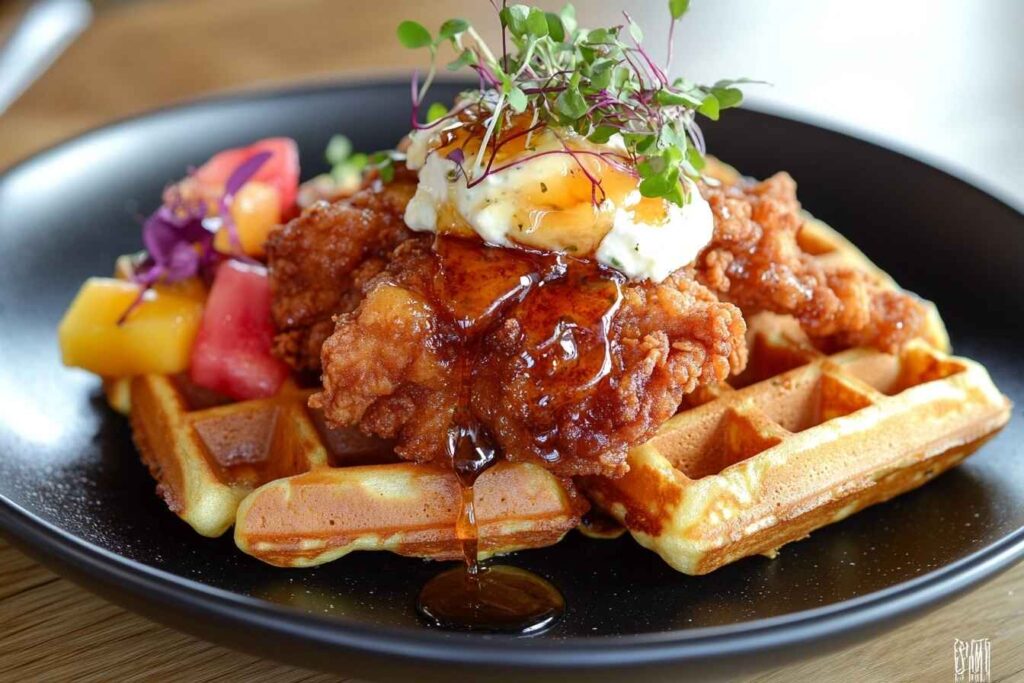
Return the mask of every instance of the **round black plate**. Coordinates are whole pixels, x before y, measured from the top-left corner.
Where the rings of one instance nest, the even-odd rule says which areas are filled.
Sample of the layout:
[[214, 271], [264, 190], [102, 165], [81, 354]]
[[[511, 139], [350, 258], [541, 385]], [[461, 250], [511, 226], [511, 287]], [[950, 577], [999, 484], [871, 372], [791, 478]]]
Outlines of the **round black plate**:
[[[569, 605], [565, 618], [547, 634], [528, 640], [429, 631], [417, 621], [413, 608], [416, 592], [440, 566], [387, 554], [358, 553], [315, 570], [282, 570], [263, 565], [236, 550], [230, 538], [203, 540], [165, 509], [134, 451], [126, 422], [104, 407], [95, 377], [60, 366], [54, 333], [61, 314], [84, 277], [110, 272], [115, 256], [140, 248], [138, 216], [156, 207], [163, 185], [219, 149], [271, 135], [292, 135], [300, 144], [305, 177], [323, 170], [322, 148], [334, 132], [347, 133], [361, 150], [390, 147], [407, 128], [409, 109], [406, 83], [306, 88], [206, 101], [115, 124], [58, 146], [10, 170], [0, 180], [0, 527], [17, 543], [57, 569], [118, 601], [200, 635], [280, 659], [367, 676], [557, 673], [622, 675], [622, 668], [701, 675], [768, 666], [872, 634], [968, 588], [1024, 556], [1024, 421], [1018, 419], [963, 466], [918, 491], [868, 510], [785, 548], [777, 559], [749, 558], [703, 578], [684, 577], [629, 540], [593, 542], [574, 533], [556, 547], [517, 554], [510, 561], [545, 576], [563, 591]], [[799, 180], [803, 204], [845, 233], [905, 285], [940, 303], [958, 352], [985, 362], [1002, 391], [1024, 406], [1024, 367], [1015, 333], [1024, 317], [1024, 217], [999, 201], [940, 171], [869, 143], [791, 120], [741, 109], [707, 131], [712, 151], [754, 176], [786, 168]], [[450, 99], [453, 86], [439, 87], [438, 99]]]

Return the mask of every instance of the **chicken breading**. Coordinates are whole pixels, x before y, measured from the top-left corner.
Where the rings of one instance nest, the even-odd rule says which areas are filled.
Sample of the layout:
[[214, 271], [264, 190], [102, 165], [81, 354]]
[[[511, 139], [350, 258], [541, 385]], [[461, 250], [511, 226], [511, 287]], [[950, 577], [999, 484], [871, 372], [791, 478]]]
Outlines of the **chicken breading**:
[[348, 199], [332, 203], [319, 202], [272, 234], [267, 243], [271, 289], [273, 293], [272, 313], [278, 333], [275, 339], [275, 353], [297, 370], [320, 370], [320, 347], [334, 329], [333, 316], [354, 309], [361, 299], [363, 285], [383, 269], [394, 247], [412, 235], [403, 221], [404, 208], [415, 190], [415, 176], [403, 171], [388, 185], [374, 184]]
[[269, 249], [278, 353], [299, 369], [323, 369], [323, 391], [310, 400], [333, 423], [395, 440], [400, 456], [420, 461], [440, 461], [451, 456], [450, 436], [457, 427], [476, 429], [508, 459], [538, 462], [561, 475], [624, 473], [626, 450], [648, 439], [695, 387], [721, 381], [746, 364], [742, 314], [765, 310], [792, 315], [822, 346], [870, 345], [889, 350], [919, 333], [924, 317], [922, 304], [910, 294], [883, 289], [868, 273], [843, 267], [827, 268], [802, 249], [797, 239], [803, 220], [792, 179], [782, 173], [760, 183], [745, 181], [700, 187], [715, 214], [715, 236], [693, 264], [658, 284], [626, 281], [620, 274], [589, 261], [523, 250], [492, 247], [454, 237], [416, 236], [406, 229], [401, 215], [415, 188], [415, 177], [401, 170], [394, 183], [369, 188], [342, 202], [315, 207], [273, 236]]
[[584, 261], [484, 245], [459, 238], [419, 238], [397, 248], [386, 270], [367, 285], [366, 296], [355, 311], [338, 316], [336, 332], [323, 345], [323, 391], [310, 401], [335, 425], [359, 425], [363, 430], [397, 440], [400, 456], [421, 461], [441, 461], [449, 457], [449, 437], [459, 426], [482, 430], [507, 460], [536, 462], [563, 476], [586, 474], [622, 475], [628, 449], [648, 439], [678, 408], [684, 395], [700, 385], [721, 381], [745, 364], [744, 324], [738, 308], [719, 301], [684, 270], [659, 284], [627, 282], [619, 274]]
[[827, 268], [800, 247], [798, 234], [805, 221], [796, 196], [796, 184], [787, 173], [779, 173], [761, 182], [741, 181], [727, 184], [702, 184], [701, 191], [711, 206], [715, 219], [714, 238], [696, 260], [698, 279], [725, 300], [735, 303], [748, 314], [764, 310], [793, 315], [808, 334], [824, 345], [833, 347], [872, 346], [890, 352], [922, 332], [926, 314], [923, 304], [911, 294], [879, 286], [871, 274], [848, 267]]

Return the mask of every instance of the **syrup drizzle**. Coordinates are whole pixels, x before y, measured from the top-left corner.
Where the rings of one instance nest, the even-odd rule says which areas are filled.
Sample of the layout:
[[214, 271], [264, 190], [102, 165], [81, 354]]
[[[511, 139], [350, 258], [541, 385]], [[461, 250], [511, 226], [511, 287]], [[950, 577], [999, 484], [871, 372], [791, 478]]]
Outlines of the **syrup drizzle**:
[[462, 348], [457, 357], [458, 402], [448, 435], [446, 449], [461, 487], [461, 504], [455, 530], [465, 559], [462, 565], [437, 575], [423, 587], [417, 603], [418, 612], [429, 623], [441, 628], [459, 630], [527, 634], [544, 630], [560, 616], [564, 608], [564, 601], [556, 589], [541, 578], [527, 571], [505, 566], [483, 566], [479, 560], [479, 534], [474, 502], [474, 485], [478, 477], [496, 461], [497, 453], [489, 434], [472, 415], [471, 396], [473, 367], [484, 331], [493, 324], [502, 310], [524, 298], [542, 276], [533, 269], [523, 272], [516, 270], [517, 262], [489, 261], [486, 256], [498, 253], [458, 238], [438, 237], [433, 245], [441, 263], [434, 284], [434, 303], [439, 311], [444, 310], [460, 334]]
[[[461, 487], [461, 503], [455, 531], [462, 548], [465, 564], [434, 577], [422, 590], [417, 607], [421, 616], [434, 626], [451, 629], [524, 634], [534, 634], [552, 625], [564, 611], [564, 600], [552, 585], [537, 575], [513, 567], [480, 564], [477, 556], [488, 549], [479, 537], [473, 490], [477, 478], [499, 459], [496, 441], [474, 414], [474, 381], [489, 352], [485, 342], [497, 326], [514, 320], [524, 337], [520, 371], [535, 379], [530, 399], [540, 405], [577, 407], [580, 398], [596, 391], [615, 368], [608, 332], [622, 301], [621, 278], [599, 265], [555, 253], [488, 247], [477, 241], [444, 234], [435, 238], [433, 250], [437, 257], [437, 270], [426, 295], [448, 329], [453, 330], [453, 371], [457, 399], [445, 447]], [[539, 457], [554, 465], [561, 457], [558, 429], [539, 424], [534, 439]]]
[[564, 611], [564, 598], [553, 585], [532, 572], [505, 565], [484, 565], [479, 560], [479, 537], [474, 505], [474, 484], [479, 475], [494, 463], [496, 454], [477, 428], [459, 425], [450, 430], [448, 449], [461, 487], [462, 503], [456, 525], [456, 534], [461, 544], [465, 563], [434, 577], [424, 585], [417, 602], [417, 611], [429, 623], [439, 628], [479, 632], [530, 635], [544, 631], [558, 620]]

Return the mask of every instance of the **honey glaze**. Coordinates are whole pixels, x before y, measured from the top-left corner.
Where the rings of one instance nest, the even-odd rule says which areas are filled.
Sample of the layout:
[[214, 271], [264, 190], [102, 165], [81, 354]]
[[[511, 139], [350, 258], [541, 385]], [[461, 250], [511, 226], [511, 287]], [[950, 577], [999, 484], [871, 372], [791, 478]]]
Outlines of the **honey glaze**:
[[440, 628], [476, 632], [530, 635], [542, 632], [555, 623], [564, 612], [565, 605], [563, 597], [555, 587], [541, 577], [525, 570], [505, 565], [483, 567], [475, 574], [470, 574], [464, 565], [445, 571], [427, 582], [420, 595], [417, 607], [420, 614], [430, 624]]
[[461, 487], [462, 499], [456, 526], [456, 536], [461, 545], [464, 563], [437, 575], [424, 585], [417, 602], [417, 611], [428, 624], [439, 628], [462, 631], [527, 635], [539, 633], [554, 624], [564, 611], [564, 599], [557, 589], [544, 579], [528, 571], [505, 565], [486, 566], [479, 561], [479, 538], [474, 506], [474, 484], [479, 475], [496, 461], [496, 452], [476, 426], [457, 424], [450, 430], [448, 448]]
[[[454, 335], [456, 347], [451, 355], [457, 400], [445, 447], [461, 487], [462, 497], [455, 531], [465, 559], [464, 565], [439, 574], [425, 585], [416, 604], [420, 615], [433, 626], [458, 630], [528, 634], [538, 633], [555, 623], [564, 610], [564, 599], [549, 582], [527, 571], [507, 566], [482, 566], [478, 560], [480, 542], [474, 506], [473, 486], [479, 475], [499, 459], [499, 447], [474, 410], [474, 389], [492, 361], [487, 346], [488, 336], [499, 326], [513, 320], [523, 332], [524, 351], [514, 359], [541, 393], [545, 387], [560, 386], [558, 401], [574, 401], [580, 393], [592, 392], [610, 375], [613, 363], [608, 330], [621, 301], [621, 279], [596, 264], [551, 253], [485, 246], [478, 240], [438, 235], [433, 246], [438, 266], [429, 292], [424, 292]], [[556, 463], [560, 457], [549, 428], [537, 435], [537, 451], [546, 462]], [[556, 399], [538, 394], [532, 398], [541, 403]]]

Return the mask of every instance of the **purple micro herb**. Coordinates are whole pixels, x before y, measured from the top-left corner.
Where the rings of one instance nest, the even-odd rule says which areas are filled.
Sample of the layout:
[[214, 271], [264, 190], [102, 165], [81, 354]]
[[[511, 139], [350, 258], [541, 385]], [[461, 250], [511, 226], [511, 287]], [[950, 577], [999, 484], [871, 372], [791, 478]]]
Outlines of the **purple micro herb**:
[[460, 165], [464, 162], [465, 158], [464, 151], [460, 148], [456, 148], [447, 154], [446, 157], [449, 160], [455, 163]]
[[272, 152], [266, 151], [254, 155], [238, 166], [226, 181], [225, 188], [219, 203], [220, 215], [223, 228], [227, 230], [232, 250], [235, 256], [243, 257], [241, 241], [235, 224], [230, 212], [230, 208], [235, 196], [241, 189], [260, 169], [272, 156]]

